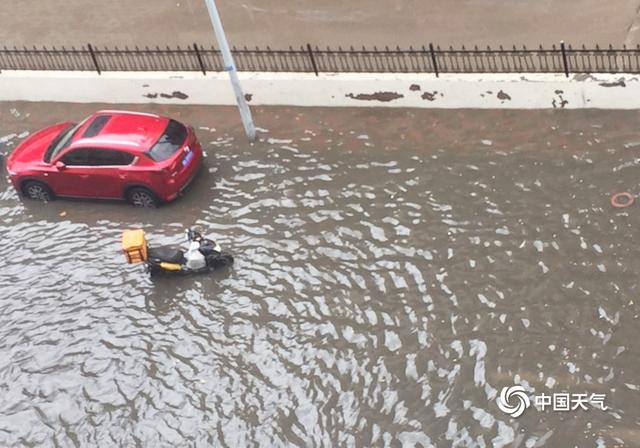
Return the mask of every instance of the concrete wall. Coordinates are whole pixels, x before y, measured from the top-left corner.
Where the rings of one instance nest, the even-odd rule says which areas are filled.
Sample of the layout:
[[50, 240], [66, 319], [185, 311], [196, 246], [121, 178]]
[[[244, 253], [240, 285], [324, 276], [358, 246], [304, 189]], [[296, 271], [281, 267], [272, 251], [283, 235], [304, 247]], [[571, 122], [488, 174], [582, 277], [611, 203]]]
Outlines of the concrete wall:
[[[443, 108], [501, 108], [520, 109], [577, 108], [640, 109], [640, 79], [633, 75], [573, 75], [569, 78], [553, 74], [490, 75], [443, 75], [439, 78], [428, 74], [323, 74], [318, 77], [312, 74], [272, 73], [241, 73], [240, 78], [250, 105], [329, 106]], [[117, 73], [63, 72], [3, 71], [0, 75], [0, 101], [55, 101], [59, 102], [152, 103], [234, 105], [235, 101], [226, 73], [212, 73], [205, 76], [200, 73]]]

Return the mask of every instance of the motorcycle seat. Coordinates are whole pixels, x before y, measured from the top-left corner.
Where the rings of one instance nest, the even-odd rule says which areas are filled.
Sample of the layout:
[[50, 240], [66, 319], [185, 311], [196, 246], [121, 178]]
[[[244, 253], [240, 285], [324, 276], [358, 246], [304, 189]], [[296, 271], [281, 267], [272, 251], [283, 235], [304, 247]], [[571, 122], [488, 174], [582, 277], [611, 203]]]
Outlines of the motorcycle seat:
[[171, 263], [184, 264], [186, 260], [185, 261], [184, 253], [182, 250], [170, 247], [158, 247], [154, 248], [149, 248], [148, 253], [149, 259], [161, 261]]

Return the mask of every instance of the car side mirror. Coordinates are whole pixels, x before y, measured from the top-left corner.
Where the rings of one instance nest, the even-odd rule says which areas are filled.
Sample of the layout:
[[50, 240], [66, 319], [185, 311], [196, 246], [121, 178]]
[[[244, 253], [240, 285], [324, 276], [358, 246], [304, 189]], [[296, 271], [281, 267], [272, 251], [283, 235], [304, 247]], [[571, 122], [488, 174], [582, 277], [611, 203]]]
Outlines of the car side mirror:
[[62, 171], [66, 169], [66, 167], [65, 163], [61, 161], [57, 161], [55, 164], [55, 168], [56, 167], [58, 171]]

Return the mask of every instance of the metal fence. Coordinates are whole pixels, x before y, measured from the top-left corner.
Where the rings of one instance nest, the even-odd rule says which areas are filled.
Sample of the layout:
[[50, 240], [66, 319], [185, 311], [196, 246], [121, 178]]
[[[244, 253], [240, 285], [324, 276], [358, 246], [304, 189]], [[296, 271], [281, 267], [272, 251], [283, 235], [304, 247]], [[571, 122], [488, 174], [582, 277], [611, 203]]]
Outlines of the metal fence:
[[[268, 48], [232, 48], [238, 71], [269, 72], [347, 73], [354, 72], [377, 73], [444, 73], [561, 73], [568, 75], [572, 73], [640, 73], [640, 45], [634, 48], [597, 47], [588, 49], [584, 47], [577, 48], [561, 43], [550, 48], [500, 47], [445, 49], [431, 44], [417, 48], [340, 48], [336, 49], [312, 47], [308, 44], [297, 49], [275, 50]], [[0, 48], [0, 70], [42, 70], [95, 71], [99, 73], [107, 71], [182, 71], [219, 72], [225, 70], [220, 51], [212, 47], [206, 48], [197, 44], [188, 47], [120, 48], [95, 47], [89, 44], [80, 47]]]

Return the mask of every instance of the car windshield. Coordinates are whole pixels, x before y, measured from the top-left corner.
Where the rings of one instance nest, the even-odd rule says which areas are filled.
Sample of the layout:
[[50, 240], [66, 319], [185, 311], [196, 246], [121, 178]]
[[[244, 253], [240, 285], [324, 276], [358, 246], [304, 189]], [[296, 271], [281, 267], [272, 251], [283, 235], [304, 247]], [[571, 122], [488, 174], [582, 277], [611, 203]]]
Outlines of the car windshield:
[[70, 144], [73, 137], [77, 132], [84, 122], [76, 124], [72, 124], [67, 127], [61, 131], [59, 135], [55, 138], [47, 150], [44, 157], [44, 161], [48, 163], [52, 160], [54, 160], [57, 154], [58, 154]]
[[170, 120], [163, 134], [158, 141], [147, 153], [148, 156], [155, 161], [159, 162], [167, 159], [177, 152], [184, 143], [188, 133], [186, 127], [180, 123], [174, 120]]

